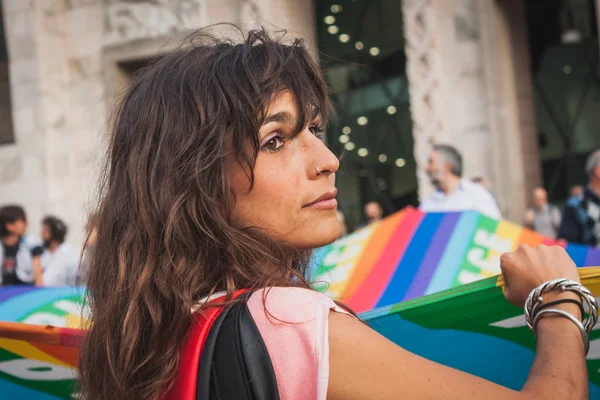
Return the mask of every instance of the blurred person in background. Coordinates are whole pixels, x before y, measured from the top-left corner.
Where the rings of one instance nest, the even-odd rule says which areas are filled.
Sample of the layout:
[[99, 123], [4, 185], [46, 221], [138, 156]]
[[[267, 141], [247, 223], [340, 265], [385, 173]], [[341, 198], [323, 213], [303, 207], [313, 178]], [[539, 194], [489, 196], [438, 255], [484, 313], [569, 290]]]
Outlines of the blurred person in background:
[[383, 216], [383, 210], [380, 204], [376, 201], [370, 201], [365, 204], [363, 210], [364, 214], [364, 218], [362, 222], [358, 225], [357, 225], [355, 229], [359, 229], [364, 227], [370, 224], [381, 220]]
[[2, 273], [0, 275], [0, 285], [32, 284], [40, 280], [42, 272], [41, 268], [40, 257], [43, 251], [40, 243], [30, 237], [26, 237], [27, 225], [27, 220], [25, 212], [22, 207], [15, 205], [10, 205], [0, 208], [0, 264]]
[[425, 170], [436, 190], [419, 205], [421, 210], [427, 212], [445, 212], [475, 210], [492, 218], [500, 219], [501, 215], [497, 203], [490, 192], [482, 186], [462, 178], [463, 168], [462, 156], [453, 146], [439, 144], [434, 145]]
[[559, 231], [559, 237], [570, 242], [583, 244], [598, 247], [600, 247], [600, 149], [590, 155], [586, 163], [586, 173], [588, 177], [588, 184], [581, 197], [573, 197], [568, 200], [565, 208], [562, 222]]
[[484, 176], [476, 176], [471, 179], [471, 182], [480, 185], [485, 188], [489, 192], [496, 203], [497, 206], [500, 211], [500, 214], [502, 214], [502, 211], [506, 211], [501, 205], [496, 196], [492, 190], [492, 187], [489, 180]]
[[561, 222], [561, 213], [558, 207], [548, 203], [547, 191], [543, 188], [539, 187], [534, 189], [532, 193], [533, 199], [533, 207], [527, 210], [525, 220], [525, 226], [549, 238], [556, 239]]
[[583, 196], [584, 191], [584, 187], [580, 185], [574, 185], [576, 186], [572, 186], [570, 190], [570, 197], [575, 198], [582, 198]]
[[380, 204], [376, 201], [371, 201], [366, 204], [364, 208], [364, 212], [366, 220], [366, 224], [370, 224], [381, 220], [383, 216], [383, 210]]
[[78, 256], [76, 250], [65, 241], [67, 233], [67, 227], [63, 221], [56, 217], [52, 216], [46, 216], [42, 222], [42, 237], [44, 244], [45, 250], [42, 255], [41, 262], [43, 272], [41, 281], [35, 283], [42, 286], [69, 286], [75, 284], [75, 275], [78, 262]]

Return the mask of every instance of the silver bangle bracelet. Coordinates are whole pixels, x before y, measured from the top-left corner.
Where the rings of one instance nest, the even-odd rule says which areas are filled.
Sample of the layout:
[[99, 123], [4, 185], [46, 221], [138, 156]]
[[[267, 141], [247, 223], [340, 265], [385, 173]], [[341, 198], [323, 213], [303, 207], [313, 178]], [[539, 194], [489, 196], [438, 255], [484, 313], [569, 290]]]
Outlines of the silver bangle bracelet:
[[552, 314], [559, 315], [563, 317], [567, 318], [573, 322], [579, 329], [583, 340], [584, 348], [584, 354], [587, 355], [589, 351], [589, 346], [590, 346], [588, 333], [581, 322], [574, 316], [570, 313], [566, 311], [559, 309], [550, 308], [540, 311], [535, 317], [533, 321], [533, 331], [537, 336], [537, 325], [540, 319], [545, 315]]
[[588, 309], [588, 317], [582, 316], [584, 319], [582, 325], [588, 334], [596, 324], [598, 320], [598, 303], [596, 299], [589, 290], [576, 281], [569, 280], [565, 278], [560, 278], [545, 283], [532, 290], [525, 302], [524, 310], [525, 314], [526, 322], [529, 328], [533, 330], [533, 318], [536, 314], [537, 309], [542, 305], [543, 301], [542, 294], [556, 290], [565, 291], [569, 291], [577, 294]]

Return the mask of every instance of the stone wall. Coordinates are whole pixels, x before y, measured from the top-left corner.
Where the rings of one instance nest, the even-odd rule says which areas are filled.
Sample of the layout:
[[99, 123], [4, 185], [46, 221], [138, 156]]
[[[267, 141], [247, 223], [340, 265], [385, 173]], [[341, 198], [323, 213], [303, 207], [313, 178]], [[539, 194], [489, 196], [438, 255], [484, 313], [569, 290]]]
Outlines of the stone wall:
[[248, 9], [254, 10], [253, 19], [253, 24], [247, 27], [255, 27], [263, 25], [268, 28], [276, 30], [284, 28], [291, 37], [302, 37], [311, 51], [316, 57], [317, 53], [315, 14], [313, 0], [297, 0], [291, 1], [269, 0], [246, 1], [246, 3], [254, 5]]
[[10, 77], [15, 138], [15, 144], [0, 147], [0, 203], [18, 203], [25, 206], [30, 218], [30, 233], [39, 234], [40, 219], [48, 213], [64, 219], [71, 230], [69, 241], [80, 243], [91, 194], [95, 185], [93, 169], [104, 119], [101, 100], [104, 92], [101, 70], [103, 23], [103, 4], [101, 0], [57, 1], [38, 2], [17, 0], [3, 0], [3, 7], [10, 67]]
[[9, 58], [9, 72], [13, 127], [15, 143], [0, 146], [0, 204], [15, 203], [24, 205], [32, 222], [32, 230], [37, 233], [43, 213], [42, 204], [46, 201], [47, 193], [44, 147], [44, 137], [39, 129], [41, 124], [39, 95], [40, 91], [40, 79], [38, 67], [37, 49], [35, 45], [36, 21], [32, 0], [2, 0], [6, 42]]
[[167, 37], [177, 32], [195, 29], [206, 24], [206, 11], [207, 1], [201, 0], [177, 0], [154, 2], [156, 1], [139, 1], [133, 2], [125, 0], [105, 0], [105, 32], [103, 40], [105, 46], [114, 46], [138, 40], [154, 39]]
[[528, 41], [523, 1], [518, 0], [489, 1], [481, 10], [480, 16], [486, 28], [482, 33], [482, 51], [485, 68], [486, 99], [488, 103], [488, 117], [490, 128], [492, 150], [490, 154], [491, 174], [506, 217], [520, 224], [523, 220], [525, 211], [530, 204], [532, 190], [541, 184], [541, 166], [538, 141], [538, 132], [535, 116], [533, 89]]
[[529, 60], [523, 6], [519, 0], [449, 0], [445, 1], [425, 0], [404, 0], [403, 4], [408, 76], [410, 83], [411, 105], [420, 197], [426, 196], [433, 190], [423, 170], [433, 143], [447, 143], [455, 146], [464, 155], [465, 178], [482, 175], [489, 178], [505, 217], [518, 222], [522, 222], [530, 188], [540, 183], [540, 167], [537, 146], [531, 82], [528, 70]]

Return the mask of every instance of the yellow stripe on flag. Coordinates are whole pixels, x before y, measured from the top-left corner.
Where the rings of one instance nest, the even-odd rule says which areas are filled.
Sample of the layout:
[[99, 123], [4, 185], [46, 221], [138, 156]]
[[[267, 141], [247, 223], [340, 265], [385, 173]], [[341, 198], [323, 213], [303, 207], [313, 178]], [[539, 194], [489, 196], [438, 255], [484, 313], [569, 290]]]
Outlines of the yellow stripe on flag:
[[72, 366], [45, 353], [26, 342], [18, 340], [0, 338], [0, 348], [23, 358], [37, 360], [64, 367], [73, 369]]

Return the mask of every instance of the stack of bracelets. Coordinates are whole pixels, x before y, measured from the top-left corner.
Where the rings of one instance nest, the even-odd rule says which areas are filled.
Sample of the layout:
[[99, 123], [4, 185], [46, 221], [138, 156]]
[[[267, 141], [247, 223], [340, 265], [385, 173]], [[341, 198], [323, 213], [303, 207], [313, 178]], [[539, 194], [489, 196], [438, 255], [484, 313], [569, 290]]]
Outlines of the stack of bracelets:
[[[544, 283], [532, 291], [526, 300], [524, 308], [527, 326], [536, 334], [537, 324], [542, 317], [550, 315], [561, 316], [571, 320], [579, 329], [583, 339], [585, 355], [589, 350], [589, 333], [596, 324], [598, 319], [598, 304], [595, 298], [590, 291], [579, 283], [565, 278], [560, 278]], [[542, 295], [548, 292], [557, 290], [564, 291], [569, 291], [577, 294], [582, 301], [578, 301], [573, 299], [561, 299], [544, 304]], [[580, 309], [583, 321], [581, 321], [569, 312], [559, 309], [549, 307], [567, 303], [576, 304]], [[587, 319], [586, 316], [586, 311], [584, 304], [587, 306]]]

